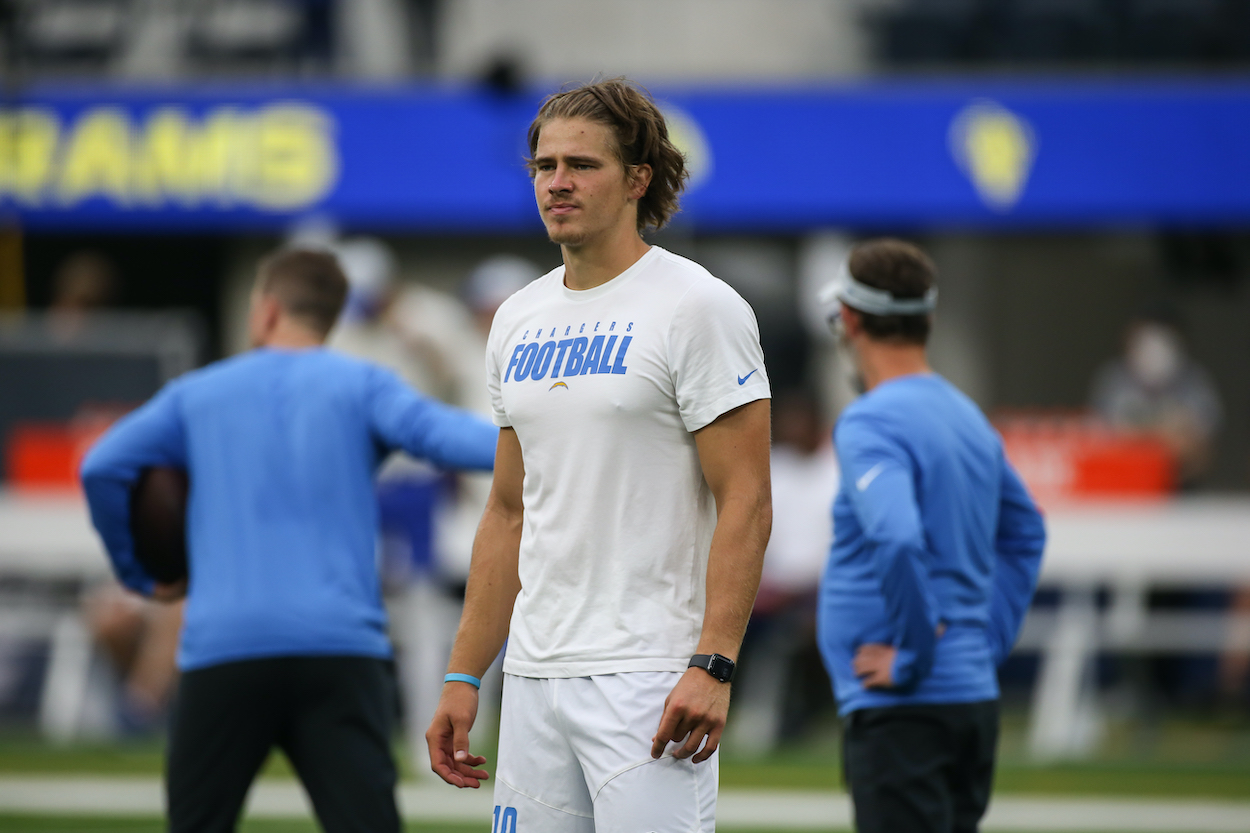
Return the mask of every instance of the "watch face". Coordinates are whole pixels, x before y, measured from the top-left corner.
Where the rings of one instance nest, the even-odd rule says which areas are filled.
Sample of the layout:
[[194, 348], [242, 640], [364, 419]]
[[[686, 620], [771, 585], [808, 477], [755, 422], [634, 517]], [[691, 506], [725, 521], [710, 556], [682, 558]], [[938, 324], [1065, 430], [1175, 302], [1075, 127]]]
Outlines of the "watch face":
[[688, 667], [696, 667], [704, 669], [712, 676], [722, 682], [729, 682], [734, 675], [735, 663], [728, 658], [718, 654], [705, 655], [695, 654], [691, 660]]
[[723, 682], [728, 682], [733, 676], [735, 665], [730, 659], [714, 653], [710, 658], [707, 670], [717, 679]]

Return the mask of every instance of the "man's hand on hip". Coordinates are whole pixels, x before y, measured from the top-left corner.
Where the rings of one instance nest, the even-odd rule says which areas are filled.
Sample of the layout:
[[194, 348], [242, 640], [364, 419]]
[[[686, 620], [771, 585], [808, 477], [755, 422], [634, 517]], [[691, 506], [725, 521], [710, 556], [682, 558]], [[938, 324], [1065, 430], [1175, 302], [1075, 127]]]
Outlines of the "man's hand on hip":
[[681, 760], [693, 756], [693, 763], [700, 763], [708, 759], [717, 749], [726, 721], [730, 697], [730, 684], [718, 681], [701, 668], [691, 668], [686, 671], [665, 701], [665, 708], [656, 734], [653, 738], [652, 757], [659, 760], [669, 742], [682, 743], [673, 756]]
[[150, 596], [155, 602], [174, 603], [186, 597], [188, 586], [188, 581], [186, 577], [170, 583], [155, 582]]
[[865, 688], [888, 688], [893, 686], [892, 671], [897, 649], [891, 645], [874, 643], [860, 645], [853, 659], [853, 671], [859, 677]]
[[[853, 671], [866, 688], [890, 688], [894, 686], [893, 669], [898, 649], [892, 645], [879, 643], [868, 643], [860, 646], [852, 660]], [[936, 628], [936, 637], [941, 640], [946, 631], [946, 624], [940, 621]]]
[[479, 788], [480, 782], [490, 777], [486, 771], [474, 768], [486, 763], [485, 757], [470, 755], [468, 734], [475, 720], [478, 706], [478, 690], [472, 685], [462, 682], [445, 683], [436, 712], [426, 735], [432, 770], [448, 783], [461, 788]]

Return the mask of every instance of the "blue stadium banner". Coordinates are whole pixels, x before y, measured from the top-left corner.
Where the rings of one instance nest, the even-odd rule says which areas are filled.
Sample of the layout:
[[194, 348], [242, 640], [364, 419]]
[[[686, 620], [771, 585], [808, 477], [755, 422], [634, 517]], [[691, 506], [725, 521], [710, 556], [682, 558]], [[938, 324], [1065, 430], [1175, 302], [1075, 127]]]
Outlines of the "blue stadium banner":
[[[1089, 227], [1103, 225], [1232, 226], [1250, 221], [1250, 79], [1087, 81], [883, 82], [823, 87], [655, 89], [677, 140], [689, 156], [692, 178], [680, 223], [699, 231], [768, 230], [795, 232], [818, 227], [997, 228]], [[232, 231], [275, 230], [308, 215], [328, 217], [348, 227], [435, 233], [539, 231], [532, 190], [523, 167], [525, 131], [540, 96], [508, 97], [469, 87], [130, 87], [36, 87], [0, 102], [0, 211], [32, 229]]]

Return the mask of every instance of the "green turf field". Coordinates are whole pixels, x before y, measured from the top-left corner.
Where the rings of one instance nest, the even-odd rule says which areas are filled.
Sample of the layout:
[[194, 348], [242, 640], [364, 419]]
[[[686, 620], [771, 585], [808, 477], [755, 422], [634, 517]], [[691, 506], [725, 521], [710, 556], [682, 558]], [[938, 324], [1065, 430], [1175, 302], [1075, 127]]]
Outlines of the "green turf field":
[[[1101, 763], [1040, 766], [1006, 762], [998, 767], [995, 792], [1013, 794], [1149, 797], [1191, 797], [1250, 799], [1250, 766], [1136, 764], [1132, 763]], [[757, 762], [722, 762], [721, 787], [728, 788], [841, 789], [840, 769], [834, 764], [799, 760], [790, 761], [768, 760]]]
[[[1145, 733], [1120, 727], [1110, 732], [1098, 754], [1088, 762], [1041, 765], [1029, 762], [1024, 754], [1022, 724], [1011, 717], [1006, 721], [996, 789], [1003, 794], [1110, 796], [1195, 797], [1250, 799], [1250, 727], [1245, 720], [1236, 722], [1174, 717]], [[79, 744], [63, 747], [52, 746], [33, 734], [0, 733], [0, 774], [49, 775], [57, 774], [160, 775], [162, 746], [158, 740], [109, 744]], [[757, 759], [744, 759], [727, 747], [721, 761], [721, 785], [727, 788], [841, 789], [837, 733], [820, 730], [792, 748]], [[291, 771], [280, 754], [273, 755], [263, 774], [268, 777], [291, 778]], [[413, 777], [410, 757], [401, 746], [395, 750], [406, 780]], [[493, 761], [494, 750], [488, 747], [482, 751]]]
[[[8, 833], [163, 833], [164, 829], [161, 820], [142, 818], [86, 819], [74, 817], [18, 816], [0, 814], [0, 829]], [[297, 821], [250, 820], [242, 823], [239, 828], [240, 833], [320, 833], [312, 821]], [[424, 824], [408, 823], [405, 827], [406, 833], [483, 833], [485, 825], [437, 824]], [[734, 828], [734, 833], [775, 833], [764, 829]], [[851, 833], [843, 830], [830, 829], [824, 833]]]
[[[0, 829], [8, 833], [163, 833], [164, 825], [162, 819], [148, 818], [121, 817], [102, 819], [74, 817], [0, 815]], [[239, 833], [318, 833], [319, 828], [312, 821], [296, 820], [247, 820], [240, 824]], [[483, 825], [435, 824], [408, 823], [405, 828], [406, 833], [482, 833]]]
[[[1005, 722], [996, 790], [1000, 795], [1250, 800], [1250, 720], [1174, 715], [1151, 726], [1112, 724], [1096, 755], [1086, 762], [1043, 765], [1029, 762], [1025, 754], [1023, 720], [1009, 715]], [[95, 775], [160, 776], [163, 746], [159, 739], [106, 744], [50, 745], [29, 731], [0, 731], [0, 776]], [[728, 789], [841, 789], [837, 731], [826, 725], [812, 732], [801, 742], [762, 758], [743, 758], [726, 747], [721, 764], [721, 785]], [[162, 820], [152, 817], [30, 815], [0, 812], [0, 831], [7, 833], [156, 833], [163, 830]], [[314, 821], [301, 819], [251, 819], [241, 823], [241, 833], [317, 833]], [[480, 824], [409, 822], [407, 833], [486, 833], [489, 819]], [[272, 756], [262, 777], [289, 780], [293, 774], [280, 754]], [[396, 752], [407, 781], [415, 777], [407, 751], [397, 745]], [[772, 833], [765, 830], [736, 829], [736, 833]], [[494, 750], [487, 745], [481, 750], [493, 761]]]

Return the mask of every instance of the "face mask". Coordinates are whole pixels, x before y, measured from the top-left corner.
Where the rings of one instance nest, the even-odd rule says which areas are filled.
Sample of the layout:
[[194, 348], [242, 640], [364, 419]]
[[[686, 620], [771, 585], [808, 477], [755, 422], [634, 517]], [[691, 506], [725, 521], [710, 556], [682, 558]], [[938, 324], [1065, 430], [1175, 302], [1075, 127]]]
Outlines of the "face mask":
[[1179, 339], [1171, 329], [1162, 325], [1148, 324], [1136, 329], [1130, 338], [1127, 350], [1126, 361], [1131, 374], [1141, 383], [1149, 387], [1162, 387], [1175, 379], [1181, 368], [1183, 355]]

